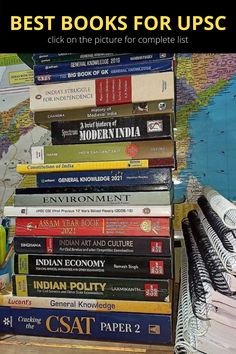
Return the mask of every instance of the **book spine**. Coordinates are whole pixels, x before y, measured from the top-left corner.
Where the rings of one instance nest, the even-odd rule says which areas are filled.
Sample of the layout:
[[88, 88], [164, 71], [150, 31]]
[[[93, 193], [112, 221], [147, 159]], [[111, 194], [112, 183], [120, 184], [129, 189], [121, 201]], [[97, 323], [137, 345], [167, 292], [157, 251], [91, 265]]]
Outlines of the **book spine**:
[[25, 253], [30, 254], [34, 253], [39, 254], [69, 254], [71, 255], [76, 254], [113, 255], [134, 255], [151, 256], [155, 255], [160, 256], [171, 256], [171, 240], [169, 237], [165, 238], [164, 237], [158, 238], [128, 237], [123, 238], [121, 237], [72, 237], [66, 236], [64, 237], [36, 237], [38, 238], [30, 237], [15, 237], [14, 242], [14, 248], [16, 253]]
[[69, 339], [100, 340], [118, 341], [122, 342], [156, 344], [168, 344], [172, 342], [172, 322], [171, 315], [158, 315], [115, 313], [111, 316], [109, 314], [101, 312], [90, 312], [85, 311], [77, 312], [70, 310], [59, 310], [37, 309], [22, 309], [2, 308], [0, 314], [0, 332], [23, 335], [32, 335], [57, 338], [61, 337]]
[[81, 275], [98, 276], [116, 276], [140, 278], [160, 278], [169, 279], [173, 277], [172, 266], [172, 262], [171, 258], [152, 257], [126, 256], [98, 256], [92, 255], [88, 256], [82, 255], [57, 255], [19, 254], [15, 254], [14, 259], [14, 270], [16, 274], [25, 274], [46, 275], [48, 274], [62, 276], [73, 275], [77, 276]]
[[96, 107], [65, 110], [65, 109], [58, 110], [52, 111], [39, 111], [33, 113], [34, 118], [34, 122], [38, 125], [51, 129], [51, 122], [61, 122], [77, 120], [94, 119], [101, 119], [115, 117], [113, 118], [122, 117], [138, 117], [143, 115], [170, 114], [173, 122], [174, 120], [175, 105], [174, 100], [162, 100], [156, 101], [142, 102], [131, 104], [123, 104], [117, 105]]
[[175, 154], [175, 145], [173, 140], [151, 140], [147, 141], [125, 142], [86, 144], [74, 145], [35, 146], [31, 148], [32, 160], [32, 164], [49, 163], [58, 163], [100, 161], [116, 161], [118, 156], [120, 160], [144, 159], [167, 158], [173, 157]]
[[147, 217], [143, 218], [67, 218], [51, 218], [47, 217], [43, 218], [31, 218], [23, 217], [21, 218], [16, 218], [16, 228], [15, 232], [16, 236], [96, 236], [110, 236], [129, 237], [127, 236], [157, 237], [170, 236], [170, 218], [151, 218]]
[[151, 168], [160, 167], [158, 168], [167, 167], [175, 167], [175, 160], [174, 156], [169, 158], [152, 159], [144, 160], [134, 160], [112, 161], [84, 162], [78, 163], [65, 163], [43, 164], [19, 164], [15, 167], [17, 172], [23, 174], [36, 174], [42, 172], [48, 173], [61, 171], [60, 172], [80, 171], [103, 170], [111, 169], [115, 170], [120, 169], [134, 169]]
[[114, 193], [88, 193], [66, 194], [19, 194], [14, 196], [14, 206], [80, 206], [90, 206], [127, 205], [168, 205], [172, 203], [173, 199], [173, 192], [169, 191], [157, 191], [151, 192], [132, 192], [128, 193], [124, 192]]
[[36, 85], [40, 85], [44, 84], [60, 82], [78, 80], [85, 80], [110, 77], [108, 78], [124, 75], [140, 75], [145, 73], [149, 73], [164, 72], [173, 71], [173, 60], [158, 60], [158, 61], [139, 63], [134, 63], [127, 65], [103, 66], [79, 67], [68, 70], [70, 71], [65, 71], [61, 72], [57, 70], [50, 72], [45, 72], [41, 74], [34, 73], [34, 81]]
[[96, 170], [119, 169], [126, 169], [149, 168], [149, 160], [126, 160], [122, 161], [105, 161], [91, 162], [71, 163], [67, 163], [45, 164], [18, 164], [16, 168], [16, 172], [23, 174], [33, 174], [44, 171], [48, 173], [50, 172], [54, 172], [58, 171], [62, 172], [75, 171], [87, 171]]
[[50, 73], [67, 72], [77, 68], [86, 67], [112, 66], [133, 64], [134, 63], [143, 63], [143, 62], [147, 63], [151, 61], [156, 61], [165, 62], [174, 58], [173, 54], [159, 53], [152, 53], [146, 54], [142, 53], [142, 54], [136, 53], [138, 54], [132, 54], [120, 55], [97, 57], [85, 59], [78, 60], [72, 60], [65, 62], [61, 62], [50, 64], [38, 64], [34, 65], [34, 71], [35, 75], [43, 75], [46, 73]]
[[120, 170], [112, 171], [114, 170], [99, 171], [77, 172], [44, 173], [39, 173], [37, 176], [37, 187], [54, 187], [58, 186], [65, 187], [99, 187], [97, 188], [106, 187], [134, 186], [155, 185], [161, 185], [170, 184], [170, 178], [171, 174], [166, 171], [169, 169], [160, 169], [162, 170], [152, 168], [148, 169], [144, 169], [138, 170]]
[[119, 141], [133, 141], [155, 139], [170, 139], [173, 137], [173, 133], [171, 125], [171, 119], [170, 115], [158, 115], [154, 116], [144, 116], [125, 118], [127, 117], [100, 119], [94, 119], [77, 121], [59, 122], [53, 122], [51, 126], [52, 145], [64, 145], [90, 143], [99, 143]]
[[[126, 54], [110, 53], [85, 53], [87, 54], [81, 53], [37, 53], [32, 55], [32, 59], [33, 59], [35, 63], [52, 62], [56, 61], [57, 62], [66, 61], [79, 60], [79, 59], [83, 60], [87, 59], [100, 58], [113, 56], [120, 55], [124, 55]], [[166, 54], [167, 58], [168, 54]]]
[[30, 109], [34, 111], [62, 109], [82, 108], [98, 106], [104, 106], [116, 104], [132, 103], [170, 99], [174, 100], [175, 96], [174, 83], [174, 72], [165, 72], [163, 73], [158, 73], [138, 75], [104, 78], [89, 80], [69, 81], [65, 83], [35, 86], [30, 86]]
[[100, 207], [96, 206], [92, 207], [85, 206], [81, 207], [74, 206], [52, 207], [24, 207], [4, 206], [4, 215], [7, 217], [17, 217], [32, 216], [37, 217], [48, 216], [55, 217], [59, 216], [78, 217], [107, 217], [111, 216], [118, 217], [123, 217], [134, 216], [141, 217], [145, 216], [156, 217], [172, 217], [172, 209], [170, 205], [154, 206], [149, 205], [141, 206], [125, 206], [118, 205], [105, 207], [107, 206]]
[[7, 295], [0, 295], [0, 306], [6, 307], [10, 307], [16, 309], [18, 308], [23, 309], [38, 308], [54, 310], [54, 309], [82, 311], [91, 311], [100, 312], [100, 311], [109, 313], [112, 312], [144, 313], [151, 314], [172, 314], [172, 303], [168, 301], [167, 297], [166, 302], [148, 301], [135, 301], [119, 300], [109, 299], [105, 300], [93, 299], [82, 299], [78, 298], [76, 299], [62, 298], [59, 300], [55, 297], [50, 297], [46, 298], [40, 297], [27, 297]]
[[103, 300], [108, 299], [136, 301], [165, 301], [171, 299], [171, 281], [169, 280], [136, 279], [132, 278], [128, 279], [122, 278], [116, 278], [73, 276], [75, 277], [69, 276], [63, 277], [47, 275], [48, 276], [40, 275], [13, 275], [13, 295], [17, 296], [48, 297], [70, 298], [101, 299]]
[[80, 54], [74, 53], [35, 53], [32, 55], [32, 59], [36, 60], [39, 59], [56, 58], [61, 57], [65, 57], [65, 56], [67, 57], [73, 55], [80, 56]]
[[[45, 187], [43, 186], [39, 188], [38, 187], [16, 188], [15, 194], [43, 194], [48, 194], [69, 193], [67, 194], [76, 193], [108, 193], [112, 192], [116, 193], [123, 192], [135, 192], [152, 191], [150, 192], [157, 191], [172, 191], [172, 182], [168, 182], [167, 180], [160, 184], [154, 185], [145, 185], [123, 186], [108, 186], [94, 187], [90, 186], [82, 187], [84, 186], [78, 187]], [[29, 182], [30, 184], [30, 179]]]

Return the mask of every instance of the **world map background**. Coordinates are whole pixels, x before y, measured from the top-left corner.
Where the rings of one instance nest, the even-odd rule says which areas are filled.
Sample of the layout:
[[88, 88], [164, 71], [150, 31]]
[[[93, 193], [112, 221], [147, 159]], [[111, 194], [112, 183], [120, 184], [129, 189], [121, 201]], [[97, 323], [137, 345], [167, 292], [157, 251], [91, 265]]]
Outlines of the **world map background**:
[[[178, 168], [173, 175], [175, 187], [176, 219], [181, 220], [185, 212], [194, 205], [201, 192], [202, 185], [210, 185], [229, 199], [236, 200], [236, 184], [234, 180], [236, 171], [236, 54], [206, 54], [177, 54], [176, 83], [176, 125], [175, 134]], [[31, 161], [30, 150], [32, 145], [51, 144], [50, 132], [35, 125], [29, 109], [29, 92], [28, 85], [32, 83], [33, 77], [31, 69], [15, 57], [11, 63], [1, 60], [0, 54], [0, 204], [1, 212], [4, 205], [12, 203], [12, 196], [16, 187], [34, 185], [34, 177], [25, 178], [15, 172], [15, 168], [18, 163], [26, 163]]]

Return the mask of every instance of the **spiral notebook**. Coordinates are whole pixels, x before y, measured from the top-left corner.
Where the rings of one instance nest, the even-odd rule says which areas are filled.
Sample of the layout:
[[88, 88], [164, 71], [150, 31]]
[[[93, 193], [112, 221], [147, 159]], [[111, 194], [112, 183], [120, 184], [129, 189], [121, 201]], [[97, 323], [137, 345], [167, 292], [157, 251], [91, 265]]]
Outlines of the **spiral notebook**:
[[227, 272], [216, 250], [213, 246], [210, 240], [197, 211], [191, 211], [188, 216], [182, 223], [183, 232], [186, 248], [186, 252], [183, 248], [182, 258], [181, 285], [176, 336], [176, 353], [192, 353], [197, 352], [211, 354], [232, 354], [236, 352], [236, 302], [235, 291], [232, 291], [232, 287], [227, 276]]
[[234, 229], [236, 229], [236, 206], [228, 200], [215, 190], [209, 186], [205, 186], [203, 189], [203, 194], [214, 210], [219, 216], [227, 227]]

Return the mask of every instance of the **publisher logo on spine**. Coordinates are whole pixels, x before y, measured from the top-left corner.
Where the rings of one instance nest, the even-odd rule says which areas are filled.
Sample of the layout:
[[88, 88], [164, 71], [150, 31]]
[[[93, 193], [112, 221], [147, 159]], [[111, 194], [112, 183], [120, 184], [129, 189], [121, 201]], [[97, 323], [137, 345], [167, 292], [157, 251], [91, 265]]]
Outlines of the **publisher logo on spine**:
[[140, 226], [141, 230], [145, 232], [150, 232], [152, 229], [152, 224], [150, 220], [146, 220], [142, 222]]
[[126, 154], [131, 158], [132, 158], [136, 157], [139, 151], [139, 149], [137, 145], [133, 143], [132, 143], [128, 145], [126, 149]]
[[163, 252], [162, 241], [151, 241], [151, 253], [155, 253], [153, 254], [158, 253], [156, 254], [161, 253]]
[[166, 109], [166, 103], [164, 102], [160, 102], [158, 105], [158, 110], [163, 111]]
[[164, 275], [164, 261], [158, 260], [151, 260], [149, 263], [150, 274], [155, 275]]
[[147, 121], [147, 131], [148, 133], [157, 132], [162, 132], [163, 130], [163, 124], [162, 120], [153, 120], [151, 121]]
[[160, 335], [160, 325], [149, 325], [149, 329], [148, 330], [149, 334]]
[[158, 284], [156, 283], [157, 284], [149, 283], [145, 283], [144, 287], [145, 293], [145, 297], [157, 297], [155, 298], [159, 297], [159, 293]]

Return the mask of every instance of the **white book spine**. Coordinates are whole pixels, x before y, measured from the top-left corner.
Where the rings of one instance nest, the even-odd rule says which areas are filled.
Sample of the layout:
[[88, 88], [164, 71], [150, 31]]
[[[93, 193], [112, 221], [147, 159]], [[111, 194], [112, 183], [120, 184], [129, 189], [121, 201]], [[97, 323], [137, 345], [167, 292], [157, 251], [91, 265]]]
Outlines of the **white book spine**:
[[116, 205], [118, 206], [100, 207], [73, 207], [75, 206], [67, 207], [66, 206], [60, 207], [22, 207], [6, 206], [4, 209], [4, 215], [10, 217], [23, 217], [27, 216], [34, 217], [66, 217], [64, 216], [73, 217], [108, 217], [112, 216], [117, 217], [127, 217], [131, 216], [142, 217], [146, 216], [149, 217], [172, 217], [172, 209], [171, 205], [161, 206], [152, 206], [148, 205], [142, 206], [124, 206]]
[[69, 298], [43, 297], [15, 296], [9, 294], [5, 295], [0, 295], [0, 308], [2, 306], [16, 308], [27, 308], [25, 309], [34, 308], [61, 309], [81, 311], [123, 312], [151, 313], [149, 311], [156, 311], [153, 313], [158, 313], [158, 307], [168, 308], [169, 302], [156, 302], [135, 301], [135, 303], [131, 301], [123, 300], [104, 299], [104, 300], [97, 299]]
[[61, 109], [67, 109], [93, 107], [99, 106], [150, 101], [162, 100], [175, 98], [174, 91], [174, 72], [165, 72], [159, 73], [118, 77], [114, 77], [90, 80], [70, 81], [64, 83], [56, 84], [32, 86], [30, 89], [30, 108], [33, 112]]

